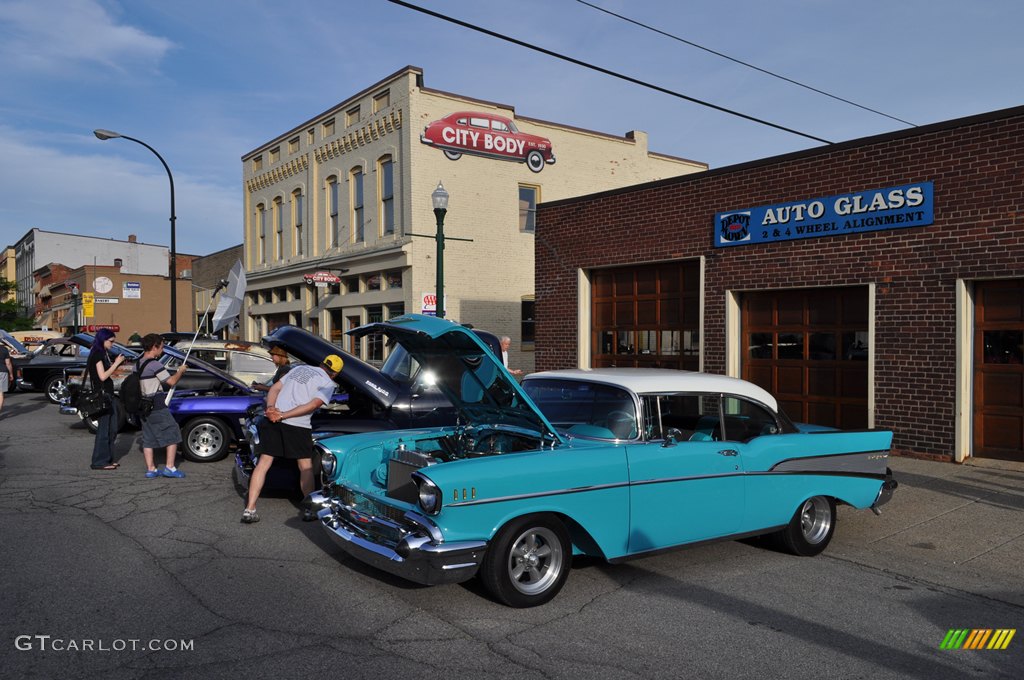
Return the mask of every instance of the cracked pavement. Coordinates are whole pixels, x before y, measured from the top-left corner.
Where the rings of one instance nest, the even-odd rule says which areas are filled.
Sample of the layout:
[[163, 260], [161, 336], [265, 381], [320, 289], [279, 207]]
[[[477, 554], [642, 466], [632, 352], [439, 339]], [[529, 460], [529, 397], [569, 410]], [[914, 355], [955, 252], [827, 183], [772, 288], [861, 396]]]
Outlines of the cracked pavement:
[[[10, 678], [220, 678], [233, 673], [250, 679], [322, 675], [349, 678], [422, 677], [529, 678], [906, 678], [1014, 677], [1024, 659], [1024, 635], [1019, 633], [1007, 651], [939, 651], [938, 646], [949, 628], [1023, 628], [1024, 466], [971, 467], [896, 458], [892, 463], [901, 486], [881, 517], [841, 507], [836, 537], [823, 557], [800, 559], [766, 549], [758, 540], [713, 544], [613, 566], [577, 558], [565, 588], [550, 605], [518, 611], [491, 602], [476, 583], [429, 588], [401, 581], [344, 557], [316, 524], [300, 522], [295, 498], [265, 497], [259, 502], [260, 524], [240, 525], [241, 498], [231, 483], [231, 459], [209, 464], [182, 463], [186, 479], [146, 479], [136, 431], [118, 437], [119, 471], [90, 471], [91, 436], [75, 417], [62, 416], [40, 394], [20, 393], [8, 396], [0, 421], [0, 665]], [[120, 641], [192, 641], [187, 649], [111, 649]], [[81, 650], [87, 640], [107, 650]]]

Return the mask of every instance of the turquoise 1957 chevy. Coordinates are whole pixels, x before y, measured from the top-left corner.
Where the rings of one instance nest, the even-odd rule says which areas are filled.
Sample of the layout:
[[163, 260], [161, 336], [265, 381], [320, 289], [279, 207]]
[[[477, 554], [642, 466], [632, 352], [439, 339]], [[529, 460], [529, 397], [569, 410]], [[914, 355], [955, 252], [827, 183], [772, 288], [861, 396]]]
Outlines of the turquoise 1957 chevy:
[[536, 606], [553, 598], [566, 581], [573, 555], [586, 554], [614, 562], [684, 545], [770, 533], [783, 547], [798, 555], [816, 555], [828, 545], [836, 526], [836, 503], [875, 509], [889, 499], [896, 485], [886, 465], [892, 434], [887, 431], [839, 431], [791, 424], [768, 392], [742, 380], [706, 374], [656, 369], [604, 369], [543, 372], [531, 375], [520, 386], [470, 330], [442, 319], [408, 315], [352, 331], [357, 335], [381, 332], [407, 349], [412, 360], [431, 369], [420, 381], [435, 382], [459, 410], [461, 420], [456, 426], [340, 436], [319, 441], [325, 487], [310, 498], [326, 531], [350, 556], [422, 585], [461, 582], [478, 574], [495, 599], [515, 607]]

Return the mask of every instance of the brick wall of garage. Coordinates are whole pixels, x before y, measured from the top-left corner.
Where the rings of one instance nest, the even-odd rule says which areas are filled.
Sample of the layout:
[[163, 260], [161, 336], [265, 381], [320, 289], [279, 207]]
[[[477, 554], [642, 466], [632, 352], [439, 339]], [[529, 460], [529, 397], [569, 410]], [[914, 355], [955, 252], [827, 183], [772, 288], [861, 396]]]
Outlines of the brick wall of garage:
[[[875, 426], [895, 430], [894, 448], [910, 453], [951, 456], [955, 426], [955, 283], [958, 278], [973, 280], [1024, 277], [1024, 106], [882, 136], [872, 137], [630, 188], [540, 205], [536, 236], [537, 370], [577, 366], [577, 270], [706, 256], [703, 343], [704, 371], [725, 373], [725, 291], [759, 290], [875, 284]], [[915, 228], [718, 249], [712, 246], [714, 213], [920, 182], [934, 181], [934, 225]]]

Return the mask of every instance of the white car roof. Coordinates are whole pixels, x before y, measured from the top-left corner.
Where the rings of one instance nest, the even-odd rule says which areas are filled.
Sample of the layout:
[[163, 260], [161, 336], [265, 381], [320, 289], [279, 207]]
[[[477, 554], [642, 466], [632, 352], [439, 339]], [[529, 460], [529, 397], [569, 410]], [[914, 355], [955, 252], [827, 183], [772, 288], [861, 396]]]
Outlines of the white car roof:
[[669, 369], [647, 368], [621, 368], [608, 368], [572, 369], [547, 371], [529, 374], [523, 382], [535, 379], [554, 379], [577, 380], [615, 385], [640, 394], [688, 392], [733, 394], [760, 402], [778, 411], [777, 401], [769, 392], [758, 386], [744, 380], [721, 375]]

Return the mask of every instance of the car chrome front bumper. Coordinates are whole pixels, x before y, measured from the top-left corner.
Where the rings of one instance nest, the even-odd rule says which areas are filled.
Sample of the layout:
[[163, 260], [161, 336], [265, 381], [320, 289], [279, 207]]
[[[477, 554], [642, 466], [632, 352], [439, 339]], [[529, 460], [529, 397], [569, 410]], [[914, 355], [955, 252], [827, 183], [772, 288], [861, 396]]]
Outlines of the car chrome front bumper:
[[487, 541], [444, 542], [439, 530], [425, 518], [407, 512], [403, 522], [364, 514], [338, 499], [317, 491], [310, 495], [309, 501], [329, 536], [346, 554], [388, 573], [424, 585], [434, 585], [464, 582], [475, 575], [486, 552]]

